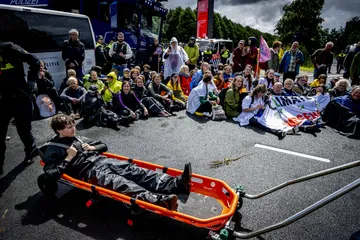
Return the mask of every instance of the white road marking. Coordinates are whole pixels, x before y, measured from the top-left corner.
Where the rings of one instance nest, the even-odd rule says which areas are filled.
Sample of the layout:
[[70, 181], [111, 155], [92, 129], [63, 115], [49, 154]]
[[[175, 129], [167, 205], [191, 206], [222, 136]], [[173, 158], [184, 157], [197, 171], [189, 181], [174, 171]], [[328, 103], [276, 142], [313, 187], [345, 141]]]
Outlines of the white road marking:
[[278, 152], [289, 154], [305, 158], [313, 159], [318, 161], [327, 162], [329, 163], [330, 161], [329, 159], [318, 157], [306, 154], [295, 152], [278, 148], [273, 147], [259, 144], [255, 144], [254, 146], [260, 148], [261, 148]]

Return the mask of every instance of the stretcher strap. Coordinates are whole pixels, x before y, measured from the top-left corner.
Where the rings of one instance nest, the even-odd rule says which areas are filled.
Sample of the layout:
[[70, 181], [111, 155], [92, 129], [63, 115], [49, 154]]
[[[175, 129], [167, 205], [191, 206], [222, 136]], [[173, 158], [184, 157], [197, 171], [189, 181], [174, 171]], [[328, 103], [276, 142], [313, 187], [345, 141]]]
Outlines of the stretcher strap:
[[134, 206], [136, 205], [136, 198], [133, 198], [133, 196], [130, 200], [131, 205]]
[[131, 158], [129, 158], [128, 161], [130, 163], [132, 163], [133, 159]]
[[167, 173], [168, 169], [169, 168], [164, 166], [162, 170], [164, 172], [162, 173]]

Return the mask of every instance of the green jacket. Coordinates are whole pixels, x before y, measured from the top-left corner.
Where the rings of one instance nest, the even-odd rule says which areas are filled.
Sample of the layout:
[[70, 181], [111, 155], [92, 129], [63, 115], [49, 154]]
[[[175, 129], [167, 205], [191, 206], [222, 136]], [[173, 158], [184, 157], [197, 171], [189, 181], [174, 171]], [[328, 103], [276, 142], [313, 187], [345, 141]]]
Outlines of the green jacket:
[[239, 91], [234, 90], [233, 88], [229, 88], [229, 89], [226, 93], [224, 103], [225, 109], [225, 113], [227, 117], [238, 117], [240, 113], [238, 112], [238, 108], [240, 99], [240, 96]]
[[360, 52], [358, 52], [354, 57], [351, 64], [350, 71], [350, 77], [352, 80], [357, 79], [359, 79], [360, 77]]
[[196, 65], [197, 61], [199, 57], [199, 49], [197, 45], [195, 45], [192, 47], [191, 47], [187, 45], [184, 48], [184, 49], [187, 54], [189, 58], [191, 66], [192, 65]]

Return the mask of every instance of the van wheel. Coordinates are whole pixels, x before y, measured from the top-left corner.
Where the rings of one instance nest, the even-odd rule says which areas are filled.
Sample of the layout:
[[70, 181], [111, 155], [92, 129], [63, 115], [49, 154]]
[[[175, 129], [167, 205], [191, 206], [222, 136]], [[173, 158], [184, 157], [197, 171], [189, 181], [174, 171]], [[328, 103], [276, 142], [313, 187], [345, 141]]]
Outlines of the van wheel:
[[46, 173], [42, 174], [38, 177], [37, 182], [40, 189], [45, 195], [53, 195], [57, 192], [58, 188], [58, 184], [56, 180], [51, 179]]

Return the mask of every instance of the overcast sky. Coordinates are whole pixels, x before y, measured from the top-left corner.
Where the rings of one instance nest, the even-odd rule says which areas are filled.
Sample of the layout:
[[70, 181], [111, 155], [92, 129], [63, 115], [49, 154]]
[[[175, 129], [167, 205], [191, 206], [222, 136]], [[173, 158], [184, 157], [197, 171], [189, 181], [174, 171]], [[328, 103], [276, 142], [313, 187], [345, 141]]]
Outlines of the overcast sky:
[[[284, 5], [292, 2], [292, 0], [215, 0], [215, 11], [237, 23], [257, 29], [261, 31], [272, 33], [276, 24], [282, 15], [282, 9]], [[340, 28], [340, 26], [345, 26], [346, 21], [356, 16], [360, 16], [360, 4], [359, 0], [325, 0], [325, 4], [323, 8], [322, 16], [325, 20], [323, 24], [324, 28]], [[179, 6], [183, 8], [190, 7], [194, 10], [196, 8], [197, 0], [168, 0], [168, 2], [164, 2], [165, 7], [169, 9]]]

